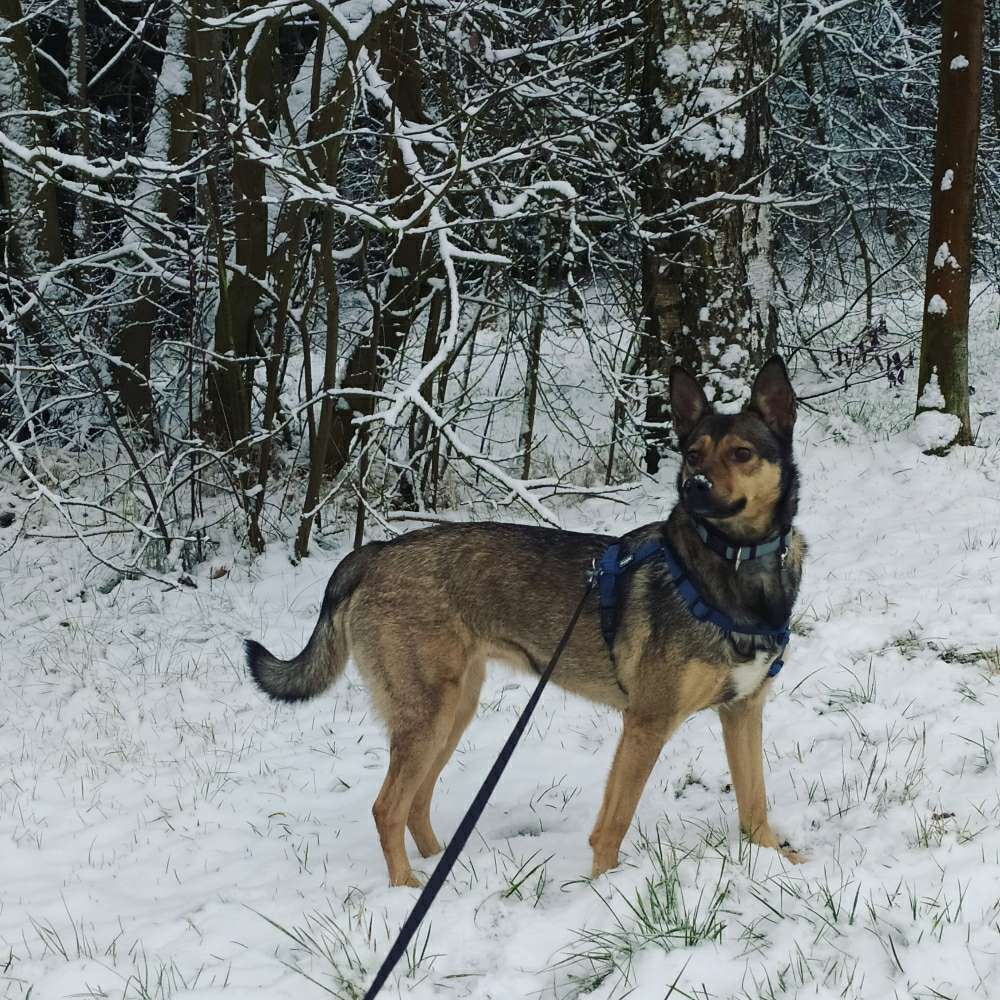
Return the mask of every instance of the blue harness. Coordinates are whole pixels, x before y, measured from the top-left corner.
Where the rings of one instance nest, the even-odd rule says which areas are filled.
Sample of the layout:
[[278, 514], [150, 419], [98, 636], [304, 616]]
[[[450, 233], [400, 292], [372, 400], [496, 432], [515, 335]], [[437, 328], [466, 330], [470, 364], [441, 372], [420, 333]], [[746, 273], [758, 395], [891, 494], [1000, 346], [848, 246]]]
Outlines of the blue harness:
[[704, 601], [700, 593], [670, 546], [664, 542], [646, 541], [622, 558], [621, 554], [622, 544], [617, 542], [609, 545], [594, 570], [599, 594], [601, 632], [610, 651], [613, 647], [618, 621], [618, 604], [620, 580], [624, 574], [655, 558], [664, 559], [676, 590], [695, 620], [715, 625], [728, 638], [737, 635], [777, 639], [777, 656], [767, 673], [768, 678], [776, 676], [783, 667], [783, 655], [790, 638], [790, 620], [778, 629], [762, 626], [753, 627], [736, 621]]

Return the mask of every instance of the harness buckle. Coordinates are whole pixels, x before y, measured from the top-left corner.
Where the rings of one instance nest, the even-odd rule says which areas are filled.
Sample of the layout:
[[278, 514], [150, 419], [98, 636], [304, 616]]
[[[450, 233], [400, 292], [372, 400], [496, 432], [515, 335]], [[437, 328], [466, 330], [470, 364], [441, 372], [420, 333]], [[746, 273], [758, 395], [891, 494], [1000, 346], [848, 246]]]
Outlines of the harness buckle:
[[737, 547], [736, 554], [734, 561], [734, 573], [738, 571], [740, 567], [742, 560], [742, 554], [743, 550], [742, 546]]

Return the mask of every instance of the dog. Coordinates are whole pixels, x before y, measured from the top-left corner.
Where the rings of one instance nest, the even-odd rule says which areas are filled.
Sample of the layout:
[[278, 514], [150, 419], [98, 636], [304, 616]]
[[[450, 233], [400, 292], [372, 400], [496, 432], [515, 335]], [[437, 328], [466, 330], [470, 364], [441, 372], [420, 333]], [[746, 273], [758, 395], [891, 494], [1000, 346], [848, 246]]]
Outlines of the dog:
[[[777, 356], [761, 367], [744, 410], [729, 415], [716, 412], [695, 378], [680, 366], [670, 373], [670, 405], [682, 458], [678, 479], [679, 500], [666, 520], [645, 525], [620, 538], [508, 523], [472, 523], [428, 527], [385, 542], [370, 542], [341, 561], [327, 584], [317, 624], [303, 652], [284, 662], [253, 641], [245, 643], [249, 669], [257, 685], [274, 700], [309, 699], [328, 688], [352, 657], [389, 732], [388, 772], [372, 810], [392, 885], [417, 885], [403, 842], [407, 826], [422, 857], [441, 850], [430, 821], [430, 807], [437, 780], [476, 710], [488, 660], [539, 673], [549, 658], [584, 590], [588, 573], [614, 541], [627, 553], [647, 542], [666, 543], [704, 601], [736, 622], [762, 623], [776, 631], [789, 621], [799, 584], [806, 544], [793, 526], [799, 484], [791, 447], [796, 401], [784, 364]], [[623, 728], [590, 842], [594, 877], [618, 865], [620, 848], [649, 775], [665, 742], [688, 716], [707, 707], [718, 710], [742, 830], [753, 843], [800, 860], [772, 831], [767, 815], [762, 752], [762, 710], [782, 644], [774, 638], [733, 633], [695, 617], [662, 559], [649, 559], [620, 578], [613, 638], [605, 640], [597, 594], [591, 593], [552, 679], [566, 690], [623, 712]]]

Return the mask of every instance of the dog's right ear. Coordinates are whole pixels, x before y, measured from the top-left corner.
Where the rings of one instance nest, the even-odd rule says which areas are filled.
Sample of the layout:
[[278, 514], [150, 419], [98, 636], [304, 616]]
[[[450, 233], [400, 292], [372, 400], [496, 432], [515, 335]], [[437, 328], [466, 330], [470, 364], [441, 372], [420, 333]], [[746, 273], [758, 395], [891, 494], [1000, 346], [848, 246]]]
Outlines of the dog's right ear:
[[746, 408], [758, 414], [771, 429], [780, 436], [790, 440], [796, 417], [796, 398], [784, 362], [779, 356], [775, 355], [762, 367], [754, 382], [750, 399]]
[[711, 406], [701, 386], [686, 368], [675, 364], [670, 371], [669, 388], [673, 425], [679, 442], [683, 442], [701, 419], [712, 410]]

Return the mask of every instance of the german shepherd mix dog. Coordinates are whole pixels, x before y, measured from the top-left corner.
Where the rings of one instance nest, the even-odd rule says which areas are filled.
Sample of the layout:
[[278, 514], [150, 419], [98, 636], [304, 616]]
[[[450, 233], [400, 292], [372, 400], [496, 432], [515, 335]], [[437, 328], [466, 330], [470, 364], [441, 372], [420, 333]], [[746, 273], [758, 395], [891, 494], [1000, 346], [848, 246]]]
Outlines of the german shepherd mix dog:
[[[683, 457], [678, 483], [680, 498], [667, 520], [640, 527], [621, 538], [494, 522], [434, 526], [385, 542], [371, 542], [344, 558], [329, 581], [317, 624], [304, 650], [291, 661], [280, 661], [255, 641], [245, 645], [255, 683], [272, 698], [289, 701], [311, 698], [329, 687], [353, 657], [389, 730], [389, 771], [372, 809], [392, 885], [417, 885], [403, 842], [407, 826], [424, 858], [441, 850], [430, 821], [430, 805], [437, 780], [475, 712], [487, 662], [497, 660], [538, 673], [548, 661], [581, 596], [589, 571], [611, 542], [619, 541], [624, 554], [649, 541], [667, 544], [705, 602], [735, 621], [779, 629], [787, 622], [797, 593], [805, 545], [791, 524], [797, 505], [797, 476], [791, 452], [796, 401], [784, 365], [777, 357], [761, 368], [744, 411], [730, 416], [716, 413], [692, 375], [676, 366], [670, 376], [672, 417]], [[662, 558], [648, 560], [621, 578], [616, 629], [610, 649], [602, 635], [597, 596], [592, 593], [552, 679], [566, 690], [623, 711], [623, 730], [591, 839], [594, 876], [614, 868], [644, 785], [666, 740], [690, 714], [710, 707], [718, 710], [742, 829], [754, 843], [799, 859], [781, 844], [768, 822], [762, 758], [762, 711], [781, 640], [729, 632], [693, 617]]]

